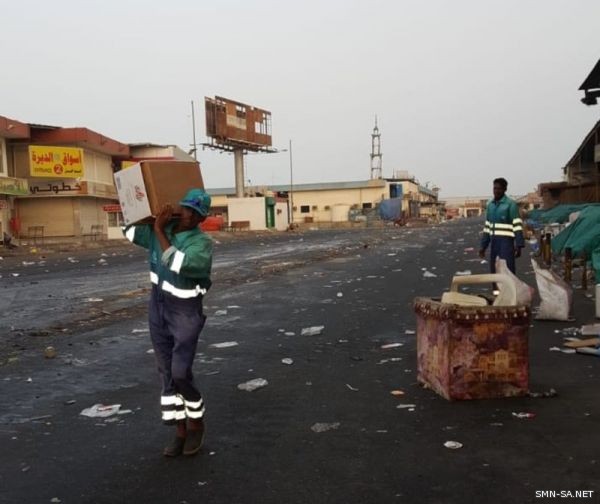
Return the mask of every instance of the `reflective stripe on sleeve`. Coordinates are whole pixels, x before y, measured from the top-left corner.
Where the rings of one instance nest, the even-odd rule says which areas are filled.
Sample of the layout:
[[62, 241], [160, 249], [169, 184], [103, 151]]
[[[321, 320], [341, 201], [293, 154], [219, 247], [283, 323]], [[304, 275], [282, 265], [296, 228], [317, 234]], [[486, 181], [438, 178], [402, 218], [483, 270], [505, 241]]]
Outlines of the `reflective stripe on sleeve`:
[[518, 231], [522, 232], [522, 226], [518, 225], [516, 226], [514, 226], [513, 229], [514, 232], [520, 232]]
[[150, 272], [150, 279], [152, 284], [158, 285], [159, 281], [158, 279], [158, 275], [155, 272], [151, 271]]
[[522, 219], [520, 218], [517, 218], [513, 219], [513, 225], [522, 224]]
[[496, 229], [512, 230], [513, 226], [513, 224], [497, 223], [496, 223], [492, 226]]
[[179, 273], [185, 257], [184, 253], [178, 250], [177, 250], [174, 255], [173, 261], [170, 268], [172, 272]]

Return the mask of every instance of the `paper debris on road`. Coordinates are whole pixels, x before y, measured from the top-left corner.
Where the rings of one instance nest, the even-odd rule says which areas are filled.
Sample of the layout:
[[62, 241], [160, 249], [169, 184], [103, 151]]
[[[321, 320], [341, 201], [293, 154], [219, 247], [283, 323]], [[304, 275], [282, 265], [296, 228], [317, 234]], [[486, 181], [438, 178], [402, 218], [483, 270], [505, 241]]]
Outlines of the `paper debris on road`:
[[113, 415], [118, 414], [121, 406], [120, 404], [107, 405], [101, 404], [96, 404], [92, 406], [81, 411], [80, 415], [92, 418], [104, 418], [109, 417]]
[[349, 390], [354, 391], [358, 391], [359, 389], [352, 387], [350, 384], [346, 383], [346, 386]]
[[397, 409], [406, 409], [413, 410], [417, 407], [416, 406], [415, 404], [411, 404], [401, 403], [396, 406]]
[[294, 361], [290, 358], [285, 358], [281, 359], [281, 361], [282, 363], [288, 365], [292, 365]]
[[463, 444], [459, 442], [455, 441], [446, 441], [444, 444], [445, 447], [449, 449], [459, 449], [463, 447]]
[[426, 278], [433, 278], [437, 277], [437, 275], [427, 270], [423, 273], [423, 277]]
[[455, 274], [455, 276], [468, 276], [472, 275], [472, 274], [471, 270], [466, 270], [462, 271], [457, 271]]
[[325, 327], [326, 326], [314, 326], [310, 327], [304, 328], [301, 331], [301, 335], [304, 336], [311, 336], [318, 335], [322, 333]]
[[237, 389], [244, 390], [250, 392], [268, 385], [268, 381], [263, 378], [255, 378], [257, 379], [250, 380], [244, 383], [238, 384]]
[[226, 341], [228, 342], [214, 343], [209, 345], [209, 347], [214, 348], [220, 349], [221, 348], [227, 348], [231, 347], [238, 346], [238, 342], [236, 341]]
[[415, 332], [417, 331], [408, 329], [406, 331], [405, 329], [405, 334], [409, 335], [413, 335], [417, 333]]
[[287, 331], [283, 333], [285, 334], [283, 335], [288, 336], [295, 336], [295, 332], [289, 331]]
[[213, 314], [216, 316], [222, 316], [227, 315], [227, 310], [218, 310]]
[[149, 332], [149, 328], [143, 328], [139, 329], [133, 329], [132, 332], [133, 334], [138, 333], [147, 333]]
[[311, 426], [311, 430], [316, 433], [320, 433], [332, 430], [338, 429], [341, 425], [340, 422], [334, 422], [330, 423], [316, 423]]
[[90, 303], [95, 302], [101, 302], [104, 300], [101, 298], [86, 298], [85, 301], [86, 302]]
[[403, 396], [405, 394], [404, 391], [400, 390], [392, 390], [390, 393], [395, 396]]
[[390, 344], [385, 344], [380, 347], [382, 349], [386, 349], [395, 348], [403, 346], [403, 343], [388, 343]]

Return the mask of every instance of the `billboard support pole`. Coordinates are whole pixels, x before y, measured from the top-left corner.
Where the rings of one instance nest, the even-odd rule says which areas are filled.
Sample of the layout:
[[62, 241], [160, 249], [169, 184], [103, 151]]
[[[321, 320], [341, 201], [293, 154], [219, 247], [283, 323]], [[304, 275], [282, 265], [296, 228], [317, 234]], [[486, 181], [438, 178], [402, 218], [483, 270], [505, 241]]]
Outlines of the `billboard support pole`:
[[237, 198], [243, 198], [245, 190], [244, 189], [244, 180], [243, 157], [243, 149], [237, 148], [234, 151], [235, 173], [236, 195]]

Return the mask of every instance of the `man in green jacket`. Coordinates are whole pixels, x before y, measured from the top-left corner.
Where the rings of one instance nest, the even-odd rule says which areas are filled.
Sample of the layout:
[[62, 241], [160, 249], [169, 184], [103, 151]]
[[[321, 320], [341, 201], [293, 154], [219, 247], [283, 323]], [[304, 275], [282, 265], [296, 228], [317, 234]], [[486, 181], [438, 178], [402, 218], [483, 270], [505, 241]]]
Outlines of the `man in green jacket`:
[[132, 226], [127, 228], [125, 234], [130, 241], [149, 250], [150, 276], [152, 287], [149, 309], [149, 324], [152, 343], [162, 384], [161, 403], [162, 419], [165, 424], [177, 426], [175, 438], [164, 450], [164, 456], [194, 455], [201, 449], [205, 428], [203, 420], [205, 409], [202, 397], [194, 382], [192, 367], [198, 340], [206, 319], [203, 313], [202, 299], [211, 286], [212, 240], [199, 229], [199, 223], [204, 221], [209, 212], [211, 201], [210, 197], [203, 189], [191, 189], [180, 203], [182, 211], [180, 218], [174, 220], [172, 206], [166, 205], [156, 217], [154, 224]]
[[481, 240], [479, 255], [484, 258], [487, 247], [491, 245], [490, 266], [491, 273], [495, 273], [496, 258], [505, 259], [509, 269], [515, 274], [515, 258], [520, 257], [524, 242], [522, 222], [516, 202], [505, 195], [509, 183], [503, 178], [498, 178], [493, 181], [493, 192], [494, 198], [488, 202], [486, 210], [486, 219]]

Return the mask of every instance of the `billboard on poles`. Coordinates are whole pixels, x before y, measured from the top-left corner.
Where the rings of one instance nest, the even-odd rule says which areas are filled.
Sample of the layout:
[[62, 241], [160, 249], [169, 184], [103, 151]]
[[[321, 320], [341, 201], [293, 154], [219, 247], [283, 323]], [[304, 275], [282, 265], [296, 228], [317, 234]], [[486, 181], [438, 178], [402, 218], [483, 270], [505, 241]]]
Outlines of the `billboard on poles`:
[[271, 126], [271, 112], [226, 98], [216, 96], [215, 98], [205, 97], [206, 133], [209, 138], [211, 146], [228, 150], [240, 148], [250, 151], [268, 151], [272, 145]]

